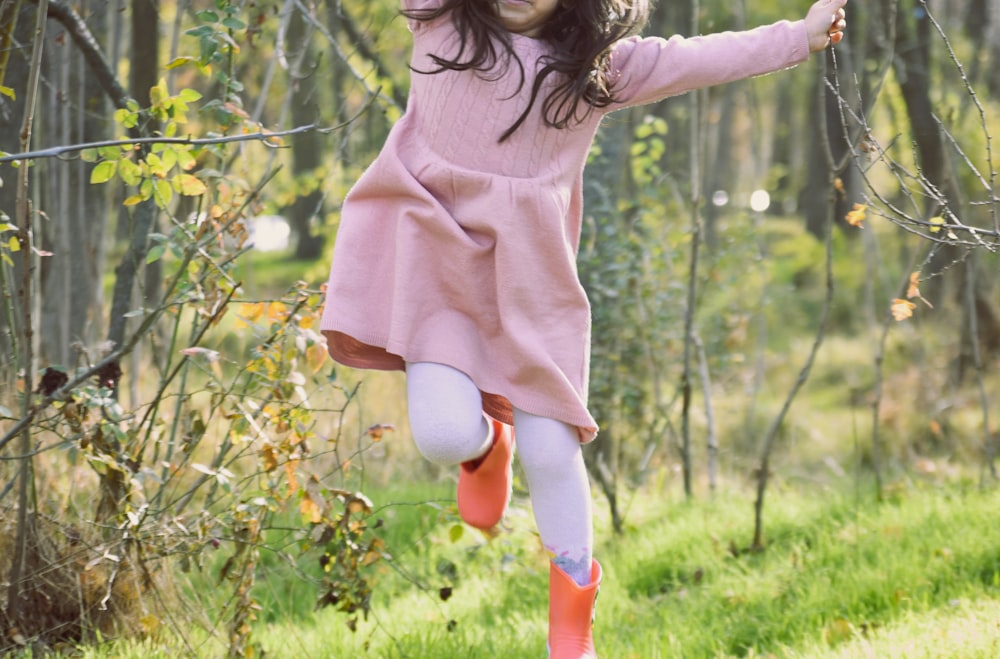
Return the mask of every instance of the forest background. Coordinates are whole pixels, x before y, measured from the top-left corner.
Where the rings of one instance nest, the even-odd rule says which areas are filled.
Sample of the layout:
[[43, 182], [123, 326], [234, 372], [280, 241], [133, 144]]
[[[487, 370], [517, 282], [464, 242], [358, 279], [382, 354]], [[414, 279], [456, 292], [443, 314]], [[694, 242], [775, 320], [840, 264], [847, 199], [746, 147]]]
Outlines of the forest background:
[[[40, 652], [117, 638], [210, 655], [253, 656], [268, 649], [261, 626], [308, 615], [313, 602], [334, 610], [370, 644], [385, 636], [401, 656], [446, 656], [416, 628], [413, 650], [402, 651], [400, 628], [368, 620], [407, 584], [443, 606], [470, 555], [519, 575], [537, 568], [537, 543], [516, 521], [529, 505], [519, 489], [513, 522], [497, 538], [468, 533], [456, 519], [450, 474], [422, 462], [409, 442], [401, 377], [337, 369], [328, 359], [316, 324], [341, 201], [405, 107], [409, 37], [394, 0], [134, 2], [4, 0], [0, 2], [0, 561], [0, 652]], [[1000, 299], [995, 286], [1000, 221], [992, 138], [1000, 122], [1000, 0], [851, 2], [847, 40], [793, 70], [686, 95], [609, 118], [588, 162], [580, 274], [594, 307], [592, 409], [603, 430], [586, 454], [608, 552], [636, 540], [644, 524], [684, 538], [684, 513], [719, 519], [706, 552], [752, 573], [788, 549], [788, 530], [814, 499], [849, 500], [847, 517], [905, 514], [895, 508], [929, 487], [931, 508], [958, 497], [961, 510], [980, 510], [966, 496], [995, 496]], [[713, 654], [749, 656], [813, 638], [835, 647], [898, 619], [916, 598], [892, 588], [860, 609], [823, 603], [801, 627], [746, 625], [746, 598], [725, 588], [716, 600], [745, 614], [704, 642]], [[646, 34], [696, 34], [803, 16], [803, 2], [659, 2]], [[658, 611], [669, 611], [703, 583], [705, 569], [682, 557], [637, 567]], [[979, 527], [982, 544], [971, 572], [994, 597], [1000, 584], [1000, 552]], [[275, 229], [287, 228], [288, 246], [265, 252]], [[930, 550], [938, 559], [959, 553], [956, 539]], [[453, 614], [431, 607], [455, 639]], [[655, 656], [630, 645], [610, 656]], [[934, 584], [930, 610], [951, 591]], [[309, 600], [281, 614], [285, 600]]]

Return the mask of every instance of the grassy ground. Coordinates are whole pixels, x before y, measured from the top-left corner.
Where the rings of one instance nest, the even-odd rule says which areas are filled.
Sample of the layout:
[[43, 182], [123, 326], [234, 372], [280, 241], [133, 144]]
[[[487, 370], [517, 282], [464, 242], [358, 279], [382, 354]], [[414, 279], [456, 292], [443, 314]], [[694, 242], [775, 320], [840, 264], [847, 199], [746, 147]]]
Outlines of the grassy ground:
[[[630, 501], [627, 532], [615, 537], [599, 509], [597, 554], [605, 569], [594, 632], [600, 655], [607, 658], [726, 657], [942, 657], [967, 658], [1000, 656], [1000, 494], [960, 479], [934, 484], [908, 481], [896, 487], [888, 501], [875, 502], [846, 479], [822, 487], [775, 489], [767, 505], [767, 549], [760, 553], [745, 552], [753, 531], [750, 493], [733, 489], [685, 503], [669, 488], [649, 486]], [[329, 610], [311, 612], [312, 595], [276, 566], [262, 572], [258, 594], [263, 609], [253, 636], [268, 657], [544, 658], [545, 654], [546, 558], [539, 549], [525, 500], [518, 499], [503, 533], [491, 539], [455, 523], [448, 485], [416, 484], [371, 493], [385, 519], [394, 560], [379, 567], [373, 614], [350, 631], [345, 614]], [[139, 657], [224, 654], [221, 644], [191, 640], [186, 648], [166, 642], [86, 652], [87, 657]]]
[[[596, 645], [603, 659], [755, 657], [802, 658], [984, 658], [1000, 656], [1000, 491], [979, 489], [978, 474], [966, 475], [960, 466], [978, 463], [983, 417], [976, 391], [946, 387], [947, 354], [924, 337], [918, 346], [909, 324], [894, 328], [886, 356], [886, 373], [879, 415], [882, 467], [890, 481], [884, 501], [875, 501], [868, 474], [855, 478], [856, 463], [870, 464], [872, 366], [875, 343], [867, 332], [830, 334], [821, 350], [809, 381], [779, 437], [767, 501], [765, 552], [747, 553], [753, 530], [752, 492], [746, 476], [755, 467], [760, 427], [768, 422], [796, 377], [812, 338], [792, 335], [792, 323], [774, 323], [772, 341], [786, 348], [769, 356], [754, 419], [746, 413], [750, 367], [715, 377], [720, 394], [714, 401], [719, 436], [723, 438], [723, 485], [714, 496], [704, 491], [688, 503], [667, 464], [643, 488], [625, 495], [626, 532], [612, 535], [606, 507], [595, 491], [597, 556], [606, 569], [595, 624]], [[362, 489], [377, 505], [392, 560], [375, 565], [375, 598], [370, 616], [348, 626], [348, 615], [328, 609], [313, 611], [316, 592], [277, 557], [265, 554], [254, 593], [261, 606], [252, 639], [269, 658], [528, 658], [545, 656], [547, 558], [539, 546], [526, 497], [520, 491], [502, 533], [490, 539], [456, 521], [450, 473], [429, 468], [409, 443], [399, 374], [366, 374], [362, 397], [342, 422], [362, 428], [377, 422], [397, 425], [396, 435], [381, 444]], [[219, 618], [217, 610], [195, 608], [165, 625], [155, 640], [80, 649], [70, 655], [92, 659], [226, 655], [225, 630], [203, 633], [200, 621]], [[254, 283], [291, 281], [302, 274], [275, 272], [276, 262], [259, 261], [244, 277]], [[202, 592], [226, 591], [211, 580], [216, 567], [191, 586]], [[991, 380], [987, 399], [996, 400], [1000, 383]], [[305, 278], [321, 282], [319, 270]]]

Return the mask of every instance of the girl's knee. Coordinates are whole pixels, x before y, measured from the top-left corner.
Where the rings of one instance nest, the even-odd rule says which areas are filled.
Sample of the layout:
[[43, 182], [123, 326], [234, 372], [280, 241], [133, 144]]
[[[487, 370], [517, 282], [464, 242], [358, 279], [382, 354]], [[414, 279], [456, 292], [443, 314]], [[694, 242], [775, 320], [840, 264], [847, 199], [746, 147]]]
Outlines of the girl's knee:
[[410, 424], [413, 437], [419, 451], [426, 459], [437, 464], [446, 465], [457, 464], [478, 457], [485, 449], [488, 433], [488, 426], [481, 414], [472, 415], [449, 412], [433, 415], [411, 415]]

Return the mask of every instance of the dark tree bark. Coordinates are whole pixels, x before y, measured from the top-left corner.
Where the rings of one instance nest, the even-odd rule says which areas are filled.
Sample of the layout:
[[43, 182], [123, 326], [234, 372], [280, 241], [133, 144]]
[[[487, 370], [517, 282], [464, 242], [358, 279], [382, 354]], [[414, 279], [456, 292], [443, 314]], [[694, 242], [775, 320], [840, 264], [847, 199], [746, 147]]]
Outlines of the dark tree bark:
[[[857, 124], [840, 108], [841, 98], [853, 107], [858, 92], [850, 82], [855, 79], [850, 40], [846, 40], [834, 49], [828, 49], [823, 56], [826, 60], [825, 75], [817, 78], [812, 96], [811, 113], [817, 119], [809, 124], [813, 128], [807, 152], [807, 181], [798, 201], [805, 217], [807, 231], [821, 239], [825, 234], [825, 228], [830, 212], [830, 198], [834, 199], [833, 220], [836, 226], [844, 227], [846, 214], [861, 197], [863, 181], [851, 156], [852, 150], [851, 139], [855, 139], [858, 133]], [[840, 186], [835, 186], [835, 180], [839, 180]]]
[[[323, 160], [325, 143], [313, 134], [303, 133], [292, 136], [292, 170], [300, 191], [286, 212], [295, 238], [295, 257], [299, 259], [317, 260], [323, 253], [324, 237], [315, 230], [321, 224], [316, 218], [322, 218], [324, 194], [316, 179], [316, 172]], [[301, 126], [315, 123], [320, 119], [317, 78], [319, 69], [317, 56], [312, 45], [312, 28], [307, 20], [298, 10], [290, 17], [286, 40], [289, 49], [292, 126]]]
[[[160, 61], [159, 46], [160, 39], [159, 0], [134, 0], [131, 18], [131, 38], [133, 55], [130, 68], [130, 86], [131, 94], [143, 108], [151, 104], [150, 90], [159, 83], [160, 71]], [[143, 285], [139, 293], [145, 306], [149, 306], [158, 299], [163, 277], [162, 262], [158, 260], [144, 266], [143, 275]], [[160, 223], [159, 213], [154, 212], [150, 232], [158, 232]], [[150, 117], [146, 129], [150, 135], [160, 127]]]
[[[668, 98], [645, 110], [666, 120], [670, 128], [667, 140], [669, 145], [664, 155], [663, 170], [667, 172], [689, 172], [690, 135], [689, 122], [697, 119], [689, 116], [690, 102], [686, 95]], [[677, 34], [685, 36], [694, 36], [695, 16], [693, 2], [660, 2], [655, 4], [646, 33], [667, 37]]]
[[970, 78], [974, 83], [985, 82], [985, 87], [991, 96], [1000, 96], [1000, 0], [971, 0], [966, 9], [964, 28], [972, 42], [972, 52], [983, 54], [973, 58], [969, 68]]
[[[2, 84], [16, 91], [13, 98], [0, 93], [0, 125], [6, 128], [0, 131], [0, 152], [19, 152], [19, 136], [16, 128], [25, 112], [25, 88], [27, 84], [29, 68], [28, 62], [29, 52], [23, 45], [31, 43], [33, 19], [38, 7], [29, 3], [20, 3], [9, 0], [0, 0], [0, 57], [4, 60]], [[4, 386], [12, 389], [16, 364], [15, 355], [16, 343], [6, 309], [15, 302], [12, 298], [0, 299], [0, 373], [4, 374]], [[0, 209], [13, 218], [16, 200], [16, 170], [5, 167], [0, 171], [0, 177], [4, 184], [0, 186]], [[19, 270], [15, 269], [10, 273], [14, 282], [21, 277]], [[9, 287], [1, 293], [9, 295], [14, 292]]]
[[[107, 197], [89, 182], [91, 165], [75, 160], [48, 159], [38, 163], [43, 198], [47, 199], [46, 212], [49, 220], [44, 224], [43, 246], [54, 255], [41, 261], [42, 308], [40, 357], [43, 363], [72, 364], [75, 355], [74, 344], [93, 345], [99, 340], [102, 323], [100, 301], [102, 246], [107, 225], [108, 207]], [[109, 136], [107, 99], [85, 60], [74, 55], [75, 46], [60, 29], [49, 42], [46, 62], [47, 78], [53, 82], [46, 102], [47, 114], [44, 122], [48, 127], [46, 143], [54, 145], [79, 143], [105, 139]], [[87, 10], [92, 31], [105, 28], [106, 3], [98, 3]], [[101, 39], [103, 35], [95, 32], [95, 38]]]

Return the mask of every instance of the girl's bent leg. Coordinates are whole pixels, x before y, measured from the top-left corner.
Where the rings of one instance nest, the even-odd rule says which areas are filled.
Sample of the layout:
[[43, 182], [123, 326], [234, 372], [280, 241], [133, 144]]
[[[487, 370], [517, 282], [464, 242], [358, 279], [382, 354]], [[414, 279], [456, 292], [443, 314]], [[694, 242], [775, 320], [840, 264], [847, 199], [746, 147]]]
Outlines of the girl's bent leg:
[[577, 430], [568, 424], [548, 418], [537, 416], [515, 409], [515, 429], [520, 460], [528, 482], [533, 510], [543, 544], [553, 555], [553, 562], [580, 585], [588, 585], [591, 579], [593, 528], [590, 487]]
[[483, 416], [481, 395], [477, 387], [467, 375], [449, 366], [430, 362], [407, 363], [406, 378], [411, 432], [422, 455], [432, 462], [445, 465], [456, 464], [477, 458], [489, 450], [493, 440], [492, 428]]

